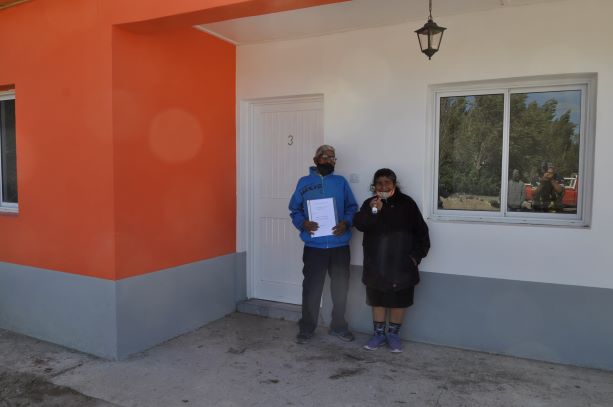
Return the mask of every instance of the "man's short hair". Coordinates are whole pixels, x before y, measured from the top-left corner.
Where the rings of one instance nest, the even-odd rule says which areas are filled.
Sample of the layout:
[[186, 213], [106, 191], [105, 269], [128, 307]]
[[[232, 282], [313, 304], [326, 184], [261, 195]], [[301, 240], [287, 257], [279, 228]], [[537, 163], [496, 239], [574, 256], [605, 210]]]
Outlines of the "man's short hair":
[[315, 154], [315, 158], [317, 158], [321, 156], [327, 151], [331, 150], [331, 151], [335, 152], [334, 146], [326, 145], [325, 144], [318, 147]]

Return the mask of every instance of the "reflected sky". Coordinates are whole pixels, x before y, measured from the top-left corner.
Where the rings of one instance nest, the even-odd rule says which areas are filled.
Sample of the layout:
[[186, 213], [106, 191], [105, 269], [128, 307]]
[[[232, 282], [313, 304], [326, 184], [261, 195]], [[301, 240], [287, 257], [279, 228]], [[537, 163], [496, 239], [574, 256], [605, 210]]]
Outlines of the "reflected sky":
[[571, 91], [539, 92], [527, 93], [526, 106], [533, 102], [536, 102], [538, 106], [542, 106], [548, 100], [553, 99], [558, 102], [556, 109], [555, 116], [556, 120], [570, 109], [570, 121], [577, 125], [576, 132], [579, 131], [581, 107], [580, 109], [581, 97], [581, 92], [578, 90], [573, 90]]
[[[557, 105], [555, 115], [556, 120], [570, 109], [570, 121], [576, 125], [576, 132], [579, 132], [581, 109], [581, 91], [577, 90], [570, 90], [568, 91], [537, 92], [527, 93], [526, 106], [533, 102], [536, 102], [538, 106], [542, 106], [547, 100], [553, 99], [557, 101]], [[474, 108], [475, 96], [464, 96], [466, 103], [465, 111], [473, 109]], [[460, 97], [449, 97], [451, 103], [455, 103]]]

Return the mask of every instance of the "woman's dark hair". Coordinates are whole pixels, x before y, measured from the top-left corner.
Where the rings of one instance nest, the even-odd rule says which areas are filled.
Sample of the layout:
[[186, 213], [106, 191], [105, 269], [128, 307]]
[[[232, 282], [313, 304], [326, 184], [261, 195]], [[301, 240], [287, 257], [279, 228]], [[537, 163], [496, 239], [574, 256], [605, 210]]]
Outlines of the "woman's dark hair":
[[395, 173], [391, 169], [387, 168], [381, 168], [375, 172], [370, 188], [371, 192], [375, 190], [375, 183], [378, 178], [383, 177], [389, 178], [393, 183], [396, 190], [400, 191], [400, 190], [397, 184], [397, 177]]

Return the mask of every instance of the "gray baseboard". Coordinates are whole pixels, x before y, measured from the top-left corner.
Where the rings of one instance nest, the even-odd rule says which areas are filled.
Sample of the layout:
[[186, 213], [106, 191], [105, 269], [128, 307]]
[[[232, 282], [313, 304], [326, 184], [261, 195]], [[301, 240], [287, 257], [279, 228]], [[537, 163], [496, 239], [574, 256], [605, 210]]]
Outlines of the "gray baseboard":
[[[422, 279], [415, 292], [415, 304], [409, 309], [400, 335], [409, 340], [573, 365], [613, 370], [613, 353], [610, 348], [613, 341], [613, 323], [609, 310], [613, 309], [613, 289], [608, 289], [474, 277], [428, 272], [421, 272]], [[365, 304], [365, 293], [361, 279], [361, 266], [352, 266], [348, 306], [346, 315], [351, 328], [359, 332], [368, 333], [372, 331], [371, 308]], [[324, 322], [328, 325], [332, 306], [328, 287], [325, 287], [322, 315]]]
[[184, 333], [194, 330], [212, 321], [236, 311], [236, 299], [239, 295], [236, 281], [237, 271], [242, 268], [238, 264], [243, 256], [232, 254], [216, 258], [188, 264], [144, 275], [117, 281], [117, 357], [121, 359]]
[[120, 359], [202, 326], [235, 311], [237, 302], [246, 298], [246, 257], [244, 253], [235, 253], [118, 281], [112, 281], [0, 262], [0, 328], [9, 330], [109, 359]]
[[[282, 304], [272, 311], [269, 305], [252, 301], [242, 302], [246, 297], [246, 253], [237, 253], [115, 282], [0, 262], [0, 327], [110, 359], [122, 358], [199, 327], [236, 310], [238, 302], [240, 311], [295, 321], [300, 318], [299, 307]], [[409, 309], [401, 334], [405, 339], [560, 363], [613, 370], [613, 352], [609, 349], [613, 339], [613, 325], [608, 310], [613, 309], [613, 290], [607, 289], [484, 278], [427, 272], [422, 272], [422, 281], [416, 290], [415, 305]], [[352, 266], [347, 316], [351, 329], [368, 334], [372, 328], [370, 307], [365, 304], [363, 286], [360, 281], [361, 267]], [[328, 282], [325, 287], [321, 319], [324, 325], [329, 324], [331, 305]]]
[[115, 282], [107, 280], [0, 262], [0, 328], [9, 330], [109, 359], [115, 358], [117, 353], [117, 345]]

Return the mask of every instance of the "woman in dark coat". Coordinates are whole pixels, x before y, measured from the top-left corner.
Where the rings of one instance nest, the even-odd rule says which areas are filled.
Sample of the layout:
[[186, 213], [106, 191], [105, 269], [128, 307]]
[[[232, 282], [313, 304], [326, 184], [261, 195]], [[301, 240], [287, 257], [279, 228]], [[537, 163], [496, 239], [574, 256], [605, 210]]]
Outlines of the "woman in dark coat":
[[[386, 343], [392, 352], [403, 352], [399, 332], [407, 308], [413, 304], [414, 288], [419, 282], [418, 265], [427, 254], [430, 247], [428, 228], [414, 200], [400, 191], [397, 185], [396, 176], [392, 170], [386, 168], [375, 171], [371, 188], [376, 195], [365, 200], [353, 221], [355, 227], [364, 233], [363, 242], [364, 260], [362, 281], [366, 287], [367, 304], [372, 307], [374, 334], [363, 348], [373, 350]], [[386, 314], [389, 314], [389, 325], [386, 333]]]

